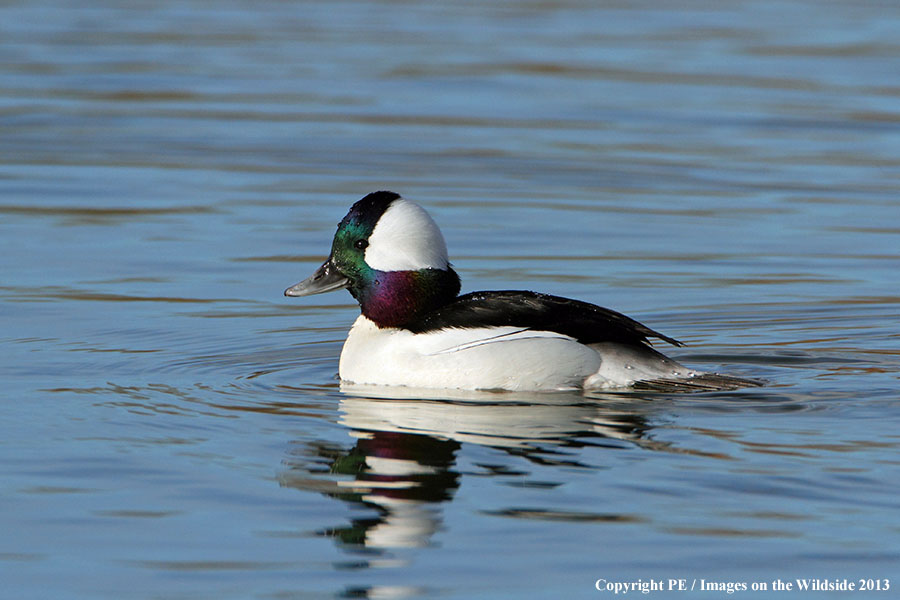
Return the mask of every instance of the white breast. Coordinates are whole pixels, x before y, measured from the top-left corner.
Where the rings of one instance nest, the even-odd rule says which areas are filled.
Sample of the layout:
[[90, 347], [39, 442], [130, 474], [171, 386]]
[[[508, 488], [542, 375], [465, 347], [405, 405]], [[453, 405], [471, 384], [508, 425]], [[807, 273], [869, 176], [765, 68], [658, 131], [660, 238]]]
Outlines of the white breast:
[[586, 378], [598, 372], [602, 363], [599, 353], [567, 336], [552, 332], [532, 331], [514, 327], [496, 327], [472, 329], [450, 329], [416, 335], [403, 329], [379, 329], [372, 321], [361, 315], [351, 328], [340, 358], [340, 375], [342, 380], [360, 384], [393, 385], [434, 388], [528, 390], [580, 389]]

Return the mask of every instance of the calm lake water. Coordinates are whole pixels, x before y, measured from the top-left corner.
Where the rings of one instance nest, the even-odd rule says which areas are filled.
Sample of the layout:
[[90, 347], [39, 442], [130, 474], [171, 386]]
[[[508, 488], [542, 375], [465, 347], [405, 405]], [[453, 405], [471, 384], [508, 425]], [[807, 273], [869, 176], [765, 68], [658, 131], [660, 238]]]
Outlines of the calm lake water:
[[[109, 2], [3, 2], [0, 9], [0, 577], [8, 598], [547, 598], [612, 596], [594, 583], [679, 579], [747, 583], [808, 578], [891, 580], [892, 591], [827, 596], [890, 597], [900, 586], [900, 6], [892, 1], [557, 2]], [[534, 289], [608, 305], [689, 344], [671, 353], [691, 366], [769, 380], [764, 389], [691, 395], [471, 394], [408, 398], [390, 390], [341, 389], [336, 374], [341, 343], [358, 310], [347, 293], [286, 300], [281, 291], [312, 272], [328, 252], [335, 225], [352, 202], [376, 189], [392, 189], [426, 206], [442, 227], [465, 289]], [[697, 589], [674, 597], [726, 597]]]

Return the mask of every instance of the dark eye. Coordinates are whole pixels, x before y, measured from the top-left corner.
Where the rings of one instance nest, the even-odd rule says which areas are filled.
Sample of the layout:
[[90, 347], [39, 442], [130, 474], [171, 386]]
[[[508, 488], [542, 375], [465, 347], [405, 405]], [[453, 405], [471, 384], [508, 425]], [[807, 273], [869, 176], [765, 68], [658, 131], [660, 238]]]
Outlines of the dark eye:
[[355, 248], [362, 250], [366, 248], [369, 244], [367, 240], [365, 239], [358, 239], [354, 244]]

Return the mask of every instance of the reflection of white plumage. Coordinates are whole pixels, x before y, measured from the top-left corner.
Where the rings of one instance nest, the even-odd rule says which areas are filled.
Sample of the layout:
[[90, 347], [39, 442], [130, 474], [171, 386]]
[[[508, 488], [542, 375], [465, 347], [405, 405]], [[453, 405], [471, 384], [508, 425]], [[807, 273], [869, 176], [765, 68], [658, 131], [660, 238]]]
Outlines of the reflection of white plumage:
[[380, 386], [345, 384], [340, 387], [345, 396], [341, 400], [342, 424], [356, 430], [422, 434], [438, 438], [501, 448], [530, 448], [537, 444], [551, 444], [562, 443], [571, 436], [592, 433], [608, 438], [643, 444], [641, 418], [630, 411], [584, 403], [581, 396], [575, 397], [571, 394], [517, 393], [515, 403], [504, 403], [505, 395], [489, 392], [461, 390], [434, 390], [418, 388], [385, 388]]
[[[367, 454], [365, 458], [366, 469], [352, 481], [341, 482], [343, 487], [361, 492], [361, 500], [382, 510], [384, 514], [366, 531], [365, 544], [368, 548], [394, 548], [426, 545], [440, 526], [442, 518], [437, 504], [423, 500], [418, 486], [439, 478], [446, 465], [435, 466], [434, 461], [441, 453], [423, 442], [435, 444], [471, 443], [523, 453], [542, 454], [547, 448], [563, 444], [577, 436], [595, 436], [643, 444], [643, 417], [627, 411], [623, 412], [585, 403], [582, 397], [569, 394], [517, 393], [515, 405], [497, 400], [506, 396], [498, 393], [446, 389], [435, 395], [435, 390], [342, 384], [341, 389], [345, 396], [340, 402], [341, 424], [351, 428], [354, 435], [379, 447], [378, 440], [392, 440], [390, 456]], [[379, 392], [391, 391], [391, 398], [378, 398]], [[554, 460], [566, 459], [554, 453]]]
[[[316, 458], [329, 457], [328, 477], [321, 477], [321, 461], [314, 461], [315, 475], [305, 468], [296, 466], [279, 477], [283, 485], [317, 491], [377, 509], [375, 516], [353, 520], [352, 525], [328, 530], [329, 534], [345, 543], [370, 549], [422, 547], [431, 543], [432, 538], [442, 527], [442, 503], [452, 497], [459, 484], [459, 473], [455, 471], [456, 455], [462, 443], [476, 444], [515, 454], [536, 463], [585, 467], [577, 448], [588, 443], [610, 446], [635, 445], [650, 449], [670, 450], [668, 444], [648, 438], [648, 416], [660, 406], [651, 403], [623, 401], [622, 396], [597, 394], [588, 402], [582, 394], [565, 393], [517, 392], [514, 396], [494, 392], [355, 385], [341, 384], [340, 423], [348, 428], [356, 443], [351, 450], [313, 449]], [[518, 470], [503, 476], [527, 477], [527, 470]]]
[[614, 311], [580, 301], [524, 291], [476, 292], [459, 297], [459, 278], [449, 263], [445, 241], [431, 217], [420, 207], [391, 192], [375, 192], [356, 202], [338, 226], [328, 260], [310, 277], [285, 291], [286, 296], [303, 296], [347, 287], [363, 310], [350, 331], [340, 359], [340, 375], [343, 381], [365, 384], [435, 388], [516, 390], [617, 389], [632, 387], [665, 390], [705, 390], [728, 389], [760, 384], [754, 381], [691, 370], [651, 348], [648, 340], [653, 337], [678, 346], [679, 342]]

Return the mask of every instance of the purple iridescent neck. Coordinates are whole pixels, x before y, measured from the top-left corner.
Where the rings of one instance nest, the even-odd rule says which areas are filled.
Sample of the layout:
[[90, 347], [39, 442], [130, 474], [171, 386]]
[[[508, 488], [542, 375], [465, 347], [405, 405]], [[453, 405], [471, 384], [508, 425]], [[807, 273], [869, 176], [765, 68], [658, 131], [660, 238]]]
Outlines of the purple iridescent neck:
[[372, 270], [364, 285], [351, 287], [350, 291], [360, 304], [362, 313], [380, 327], [401, 328], [415, 321], [425, 314], [450, 302], [459, 294], [460, 282], [458, 275], [449, 266], [447, 270], [435, 269], [424, 269], [413, 271], [382, 271]]

